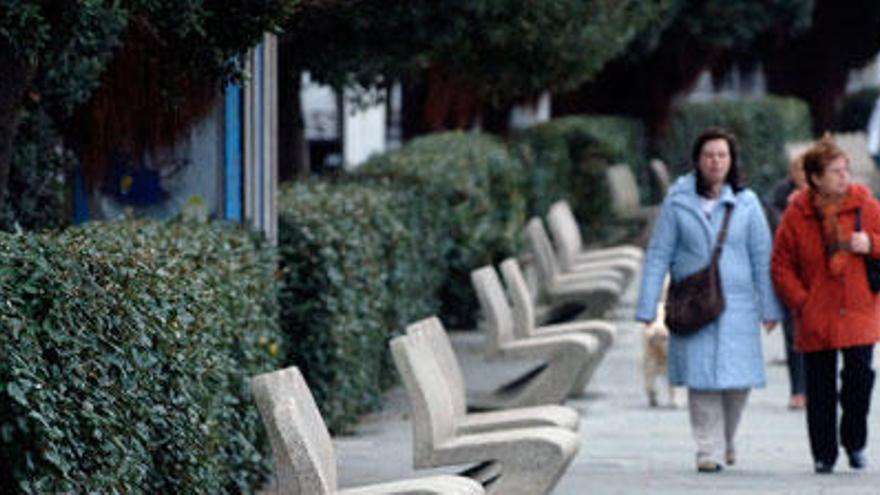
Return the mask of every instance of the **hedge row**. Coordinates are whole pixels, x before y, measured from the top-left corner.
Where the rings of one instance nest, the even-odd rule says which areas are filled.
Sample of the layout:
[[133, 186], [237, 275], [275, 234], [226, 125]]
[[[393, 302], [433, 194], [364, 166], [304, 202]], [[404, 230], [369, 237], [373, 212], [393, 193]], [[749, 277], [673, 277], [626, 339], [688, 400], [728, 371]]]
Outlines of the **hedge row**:
[[608, 206], [610, 199], [605, 178], [605, 168], [612, 163], [628, 163], [637, 173], [645, 169], [647, 141], [643, 125], [634, 119], [606, 116], [586, 116], [561, 118], [520, 132], [513, 136], [510, 143], [511, 150], [524, 164], [526, 180], [524, 186], [527, 198], [529, 216], [544, 216], [554, 201], [564, 198], [569, 201], [582, 225], [585, 236], [600, 237], [611, 219], [611, 213]]
[[436, 294], [444, 275], [443, 261], [420, 244], [430, 241], [419, 234], [425, 230], [418, 223], [419, 212], [407, 210], [407, 193], [369, 184], [309, 182], [294, 184], [281, 190], [279, 209], [279, 250], [283, 271], [281, 295], [282, 328], [292, 344], [287, 359], [302, 369], [321, 409], [325, 421], [333, 431], [344, 432], [360, 414], [378, 406], [381, 393], [392, 381], [386, 341], [401, 331], [408, 322], [438, 311]]
[[425, 225], [434, 233], [431, 237], [437, 245], [425, 245], [422, 249], [436, 249], [445, 261], [448, 272], [440, 291], [441, 306], [440, 313], [445, 323], [452, 328], [474, 328], [477, 303], [469, 279], [470, 271], [483, 264], [490, 263], [516, 252], [525, 218], [525, 201], [522, 191], [523, 170], [520, 162], [513, 158], [501, 141], [486, 135], [451, 132], [415, 139], [402, 149], [375, 157], [358, 170], [357, 175], [364, 179], [379, 179], [412, 187], [419, 202], [424, 202], [418, 209], [430, 212], [430, 219]]
[[748, 185], [763, 195], [777, 179], [786, 175], [787, 163], [784, 147], [786, 141], [810, 139], [810, 119], [807, 105], [793, 98], [767, 97], [762, 99], [744, 100], [728, 100], [705, 103], [688, 103], [679, 107], [672, 116], [669, 134], [658, 143], [658, 154], [670, 167], [675, 175], [685, 173], [692, 169], [690, 153], [692, 145], [698, 134], [708, 127], [723, 127], [736, 135], [740, 144], [740, 163]]
[[524, 222], [525, 203], [520, 190], [521, 168], [499, 141], [483, 135], [450, 133], [416, 139], [402, 149], [374, 158], [355, 173], [334, 182], [311, 182], [295, 184], [281, 190], [279, 209], [279, 250], [283, 268], [282, 325], [292, 344], [288, 360], [303, 369], [330, 429], [338, 432], [346, 430], [360, 414], [378, 406], [383, 388], [395, 382], [387, 347], [387, 341], [415, 320], [438, 313], [450, 328], [473, 327], [477, 305], [469, 280], [469, 270], [513, 253]]
[[249, 376], [279, 367], [281, 335], [277, 321], [277, 288], [274, 253], [259, 240], [237, 229], [213, 225], [126, 222], [93, 225], [56, 234], [0, 235], [0, 290], [4, 296], [0, 320], [0, 492], [55, 493], [197, 493], [248, 492], [261, 484], [270, 466], [260, 420], [246, 388]]

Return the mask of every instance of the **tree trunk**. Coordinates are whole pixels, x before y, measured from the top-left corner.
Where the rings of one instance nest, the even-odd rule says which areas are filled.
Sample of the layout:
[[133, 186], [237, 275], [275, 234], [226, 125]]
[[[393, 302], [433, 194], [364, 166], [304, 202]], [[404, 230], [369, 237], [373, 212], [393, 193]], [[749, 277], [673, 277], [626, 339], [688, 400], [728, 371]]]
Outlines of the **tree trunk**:
[[435, 66], [428, 69], [427, 74], [427, 95], [425, 100], [423, 117], [425, 126], [430, 132], [434, 132], [453, 129], [468, 129], [473, 126], [481, 104], [481, 99], [476, 89], [467, 84], [445, 75], [441, 69]]
[[308, 144], [305, 135], [305, 127], [301, 97], [301, 74], [299, 70], [292, 62], [289, 55], [294, 48], [288, 39], [282, 36], [279, 46], [279, 92], [278, 96], [279, 116], [279, 178], [281, 182], [308, 177], [311, 172]]
[[301, 85], [301, 80], [298, 74], [289, 74], [283, 71], [279, 89], [279, 178], [282, 182], [309, 177], [311, 171], [308, 145], [305, 135], [305, 126], [300, 93]]
[[484, 131], [493, 134], [502, 136], [507, 135], [510, 129], [510, 117], [513, 105], [508, 103], [494, 105], [492, 104], [485, 104], [481, 113], [482, 119], [482, 126]]
[[662, 136], [667, 130], [672, 107], [675, 97], [691, 89], [704, 69], [710, 69], [717, 58], [718, 50], [710, 46], [701, 45], [684, 32], [668, 32], [657, 50], [638, 62], [623, 60], [613, 62], [607, 65], [594, 80], [569, 93], [554, 95], [553, 116], [587, 113], [601, 113], [622, 114], [637, 117], [644, 121], [652, 137]]
[[848, 70], [839, 67], [838, 70], [829, 70], [825, 76], [822, 90], [815, 91], [808, 97], [813, 123], [813, 131], [817, 136], [827, 131], [831, 133], [835, 128], [837, 111], [839, 104], [845, 93], [848, 79]]
[[838, 102], [845, 92], [850, 67], [835, 59], [816, 59], [815, 50], [805, 43], [799, 46], [783, 48], [765, 55], [764, 66], [768, 92], [780, 95], [791, 95], [805, 100], [809, 104], [812, 120], [812, 130], [815, 136], [834, 129]]
[[12, 48], [0, 42], [0, 65], [3, 69], [4, 73], [0, 80], [0, 211], [4, 210], [8, 194], [8, 186], [14, 142], [21, 119], [21, 113], [24, 96], [33, 74], [33, 67], [25, 61], [14, 55]]
[[880, 49], [880, 38], [876, 35], [880, 27], [880, 3], [868, 0], [844, 2], [829, 0], [817, 0], [813, 15], [813, 22], [808, 31], [790, 40], [777, 36], [769, 38], [762, 56], [768, 91], [775, 94], [796, 96], [808, 102], [811, 111], [813, 132], [816, 136], [834, 129], [838, 105], [845, 92], [850, 70], [863, 66], [873, 60]]
[[426, 98], [426, 84], [422, 81], [417, 81], [411, 80], [402, 82], [401, 129], [401, 141], [404, 143], [427, 132], [426, 126], [423, 118]]

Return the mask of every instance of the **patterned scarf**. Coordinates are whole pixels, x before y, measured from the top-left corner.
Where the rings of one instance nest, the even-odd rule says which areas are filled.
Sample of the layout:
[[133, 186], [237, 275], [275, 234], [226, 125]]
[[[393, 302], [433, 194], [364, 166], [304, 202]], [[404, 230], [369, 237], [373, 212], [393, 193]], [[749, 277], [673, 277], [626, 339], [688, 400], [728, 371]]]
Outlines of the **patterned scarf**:
[[822, 234], [829, 271], [834, 277], [842, 276], [846, 263], [847, 253], [849, 249], [849, 239], [845, 237], [841, 230], [838, 215], [844, 198], [826, 198], [810, 189], [809, 193], [811, 203], [821, 224]]

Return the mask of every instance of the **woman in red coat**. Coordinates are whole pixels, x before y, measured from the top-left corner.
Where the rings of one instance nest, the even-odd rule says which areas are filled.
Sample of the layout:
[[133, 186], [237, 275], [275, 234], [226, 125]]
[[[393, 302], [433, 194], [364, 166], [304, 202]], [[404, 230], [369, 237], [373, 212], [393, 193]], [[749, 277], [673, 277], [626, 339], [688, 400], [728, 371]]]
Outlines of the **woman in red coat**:
[[[869, 287], [864, 257], [880, 258], [880, 206], [866, 187], [851, 183], [847, 155], [826, 135], [804, 155], [804, 168], [809, 188], [796, 193], [785, 212], [775, 238], [771, 268], [773, 281], [778, 295], [795, 317], [795, 348], [804, 353], [807, 391], [807, 421], [815, 471], [824, 474], [832, 472], [839, 451], [837, 436], [837, 355], [843, 355], [842, 385], [839, 396], [841, 408], [840, 437], [852, 468], [861, 470], [866, 464], [867, 419], [874, 380], [872, 365], [873, 344], [880, 339], [880, 301]], [[856, 231], [857, 215], [861, 216], [862, 231]]]

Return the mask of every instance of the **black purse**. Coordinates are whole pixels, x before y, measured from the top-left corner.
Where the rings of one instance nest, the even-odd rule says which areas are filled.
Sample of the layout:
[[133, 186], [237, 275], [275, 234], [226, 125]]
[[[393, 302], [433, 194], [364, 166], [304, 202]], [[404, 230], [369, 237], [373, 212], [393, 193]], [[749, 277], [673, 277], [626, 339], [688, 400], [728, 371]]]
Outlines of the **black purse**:
[[[868, 256], [863, 256], [866, 267], [866, 273], [870, 289], [874, 293], [880, 292], [880, 259], [873, 258]], [[862, 231], [862, 215], [861, 208], [856, 209], [856, 218], [855, 231]]]
[[726, 238], [728, 226], [733, 207], [728, 204], [725, 214], [713, 251], [710, 263], [705, 268], [678, 281], [670, 283], [664, 308], [666, 316], [664, 322], [671, 333], [681, 336], [690, 335], [718, 318], [724, 310], [726, 305], [721, 282], [719, 263], [722, 249]]

